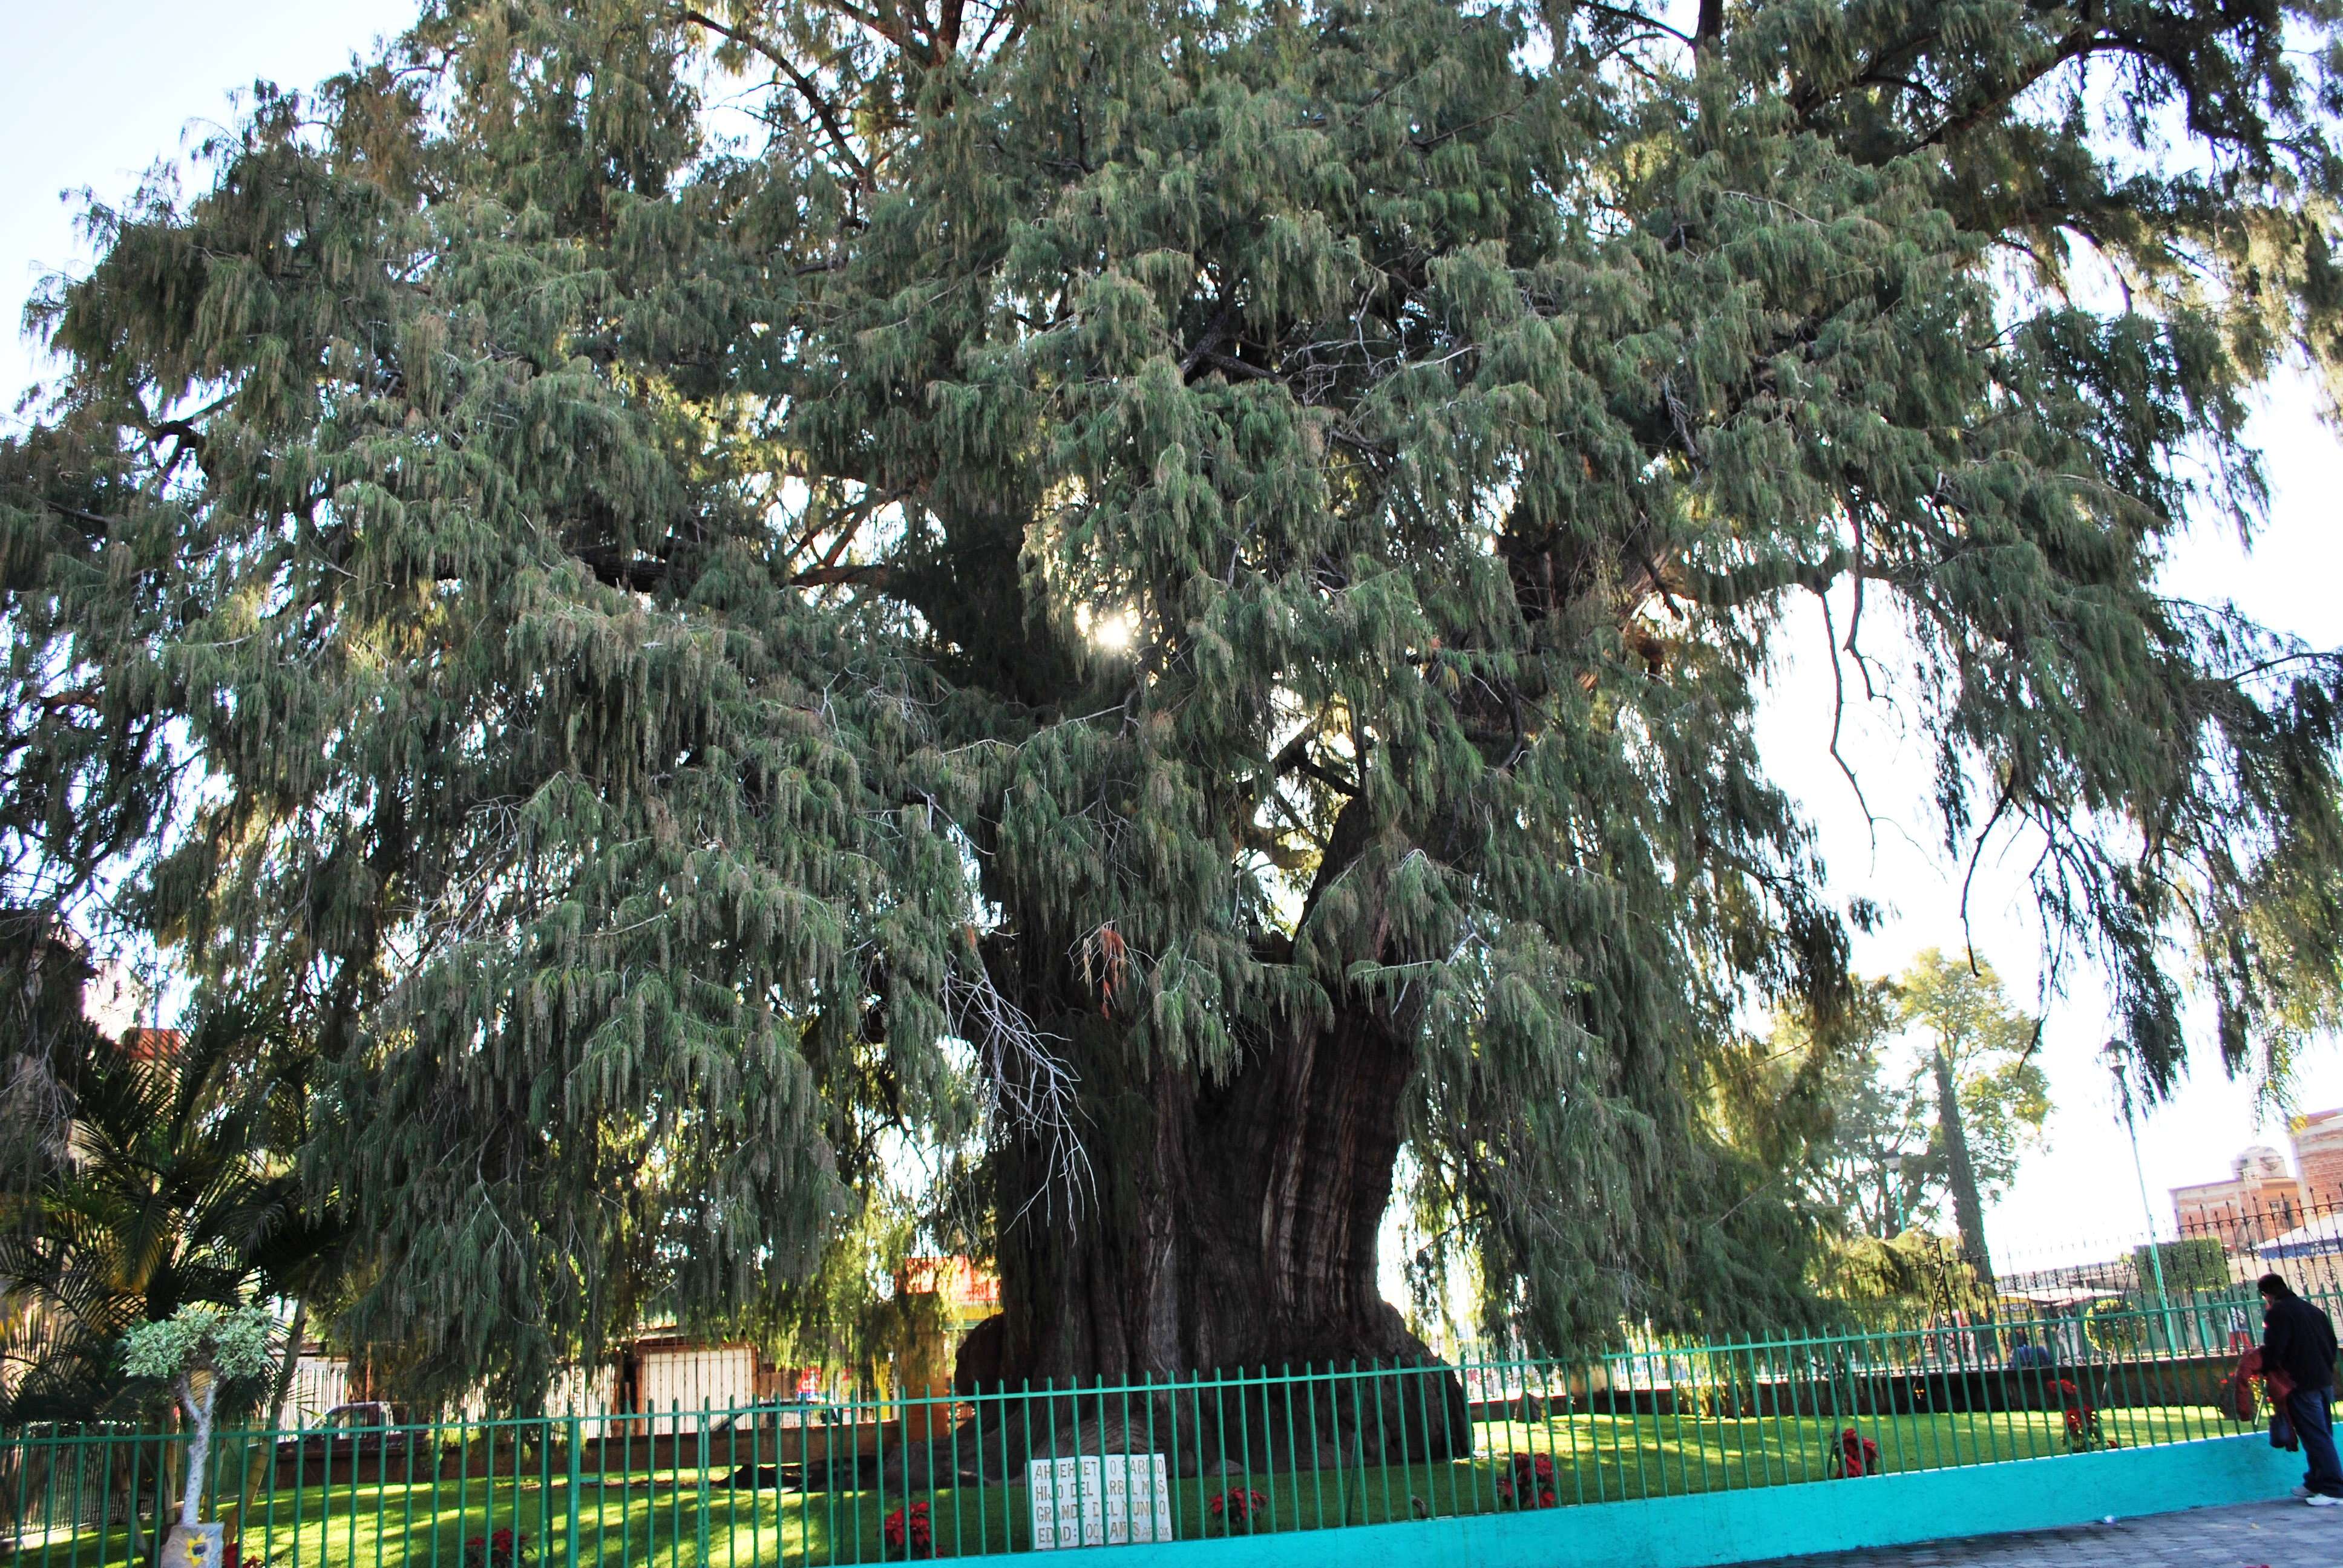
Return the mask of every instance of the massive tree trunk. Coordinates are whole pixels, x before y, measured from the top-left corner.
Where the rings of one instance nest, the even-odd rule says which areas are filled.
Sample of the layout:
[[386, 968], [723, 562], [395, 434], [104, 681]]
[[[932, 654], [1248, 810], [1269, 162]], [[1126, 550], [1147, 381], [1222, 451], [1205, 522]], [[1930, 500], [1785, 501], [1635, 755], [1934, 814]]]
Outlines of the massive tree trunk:
[[[962, 1362], [962, 1387], [1187, 1381], [1252, 1375], [1252, 1384], [1155, 1402], [1146, 1442], [1173, 1454], [1178, 1468], [1299, 1468], [1464, 1452], [1471, 1444], [1462, 1384], [1410, 1330], [1379, 1290], [1377, 1238], [1391, 1191], [1412, 1049], [1374, 1010], [1360, 1004], [1263, 1042], [1225, 1083], [1165, 1067], [1133, 1074], [1108, 1021], [1093, 1013], [1063, 1018], [1083, 1080], [1092, 1187], [1078, 1204], [1040, 1188], [1052, 1178], [1046, 1150], [1036, 1142], [1007, 1151], [1001, 1173], [1002, 1315], [991, 1335]], [[1094, 1411], [1075, 1401], [1059, 1451], [1138, 1449], [1147, 1414], [1110, 1400]], [[1355, 1366], [1368, 1375], [1355, 1383], [1265, 1388], [1261, 1375]]]
[[[1315, 1436], [1282, 1441], [1279, 1467], [1442, 1456], [1471, 1447], [1463, 1387], [1380, 1293], [1377, 1235], [1391, 1196], [1405, 1096], [1414, 1065], [1414, 1031], [1368, 994], [1338, 989], [1327, 1012], [1260, 1025], [1225, 1076], [1146, 1057], [1062, 945], [1005, 940], [992, 950], [997, 984], [1065, 1054], [1079, 1081], [1088, 1184], [1070, 1192], [1048, 1136], [1028, 1136], [1000, 1151], [995, 1192], [1003, 1313], [955, 1372], [961, 1387], [1165, 1382], [1252, 1376], [1246, 1390], [1151, 1402], [1182, 1430], [1181, 1464], [1256, 1466], [1250, 1432], [1292, 1428]], [[1356, 797], [1339, 813], [1296, 928], [1307, 926], [1332, 881], [1361, 863], [1377, 822]], [[1263, 1376], [1355, 1366], [1364, 1380], [1272, 1392]], [[1363, 891], [1363, 955], [1389, 961], [1374, 893]], [[1271, 936], [1257, 954], [1267, 963], [1292, 961], [1291, 943]], [[1103, 1407], [1072, 1414], [1095, 1432], [1121, 1418]], [[1011, 930], [1046, 930], [1047, 911], [1035, 909]]]
[[[1389, 1197], [1410, 1053], [1370, 1012], [1346, 1008], [1326, 1024], [1300, 1027], [1258, 1053], [1223, 1085], [1202, 1084], [1172, 1069], [1091, 1087], [1093, 1193], [1077, 1209], [1035, 1201], [1001, 1236], [1006, 1371], [1030, 1376], [1168, 1373], [1425, 1355], [1378, 1288], [1377, 1233]], [[1043, 1177], [1038, 1149], [1011, 1155], [1006, 1187], [1028, 1194]], [[1086, 1073], [1111, 1073], [1115, 1052], [1083, 1051]]]

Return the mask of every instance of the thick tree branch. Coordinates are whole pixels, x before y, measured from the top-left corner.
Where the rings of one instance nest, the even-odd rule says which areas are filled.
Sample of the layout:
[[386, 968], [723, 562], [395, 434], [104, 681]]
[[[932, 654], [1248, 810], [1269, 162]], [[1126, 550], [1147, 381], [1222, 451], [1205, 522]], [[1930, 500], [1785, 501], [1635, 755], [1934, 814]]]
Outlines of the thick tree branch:
[[667, 578], [669, 564], [665, 558], [624, 555], [609, 547], [588, 547], [573, 550], [572, 555], [606, 586], [645, 593], [655, 591]]
[[795, 575], [788, 579], [788, 587], [804, 587], [853, 585], [884, 588], [890, 580], [890, 568], [882, 565], [856, 565], [852, 566], [819, 566]]
[[1215, 314], [1180, 365], [1182, 381], [1192, 378], [1203, 362], [1212, 357], [1224, 337], [1235, 314], [1234, 286], [1231, 286], [1225, 294]]
[[1650, 29], [1688, 45], [1694, 43], [1694, 35], [1633, 7], [1609, 5], [1598, 0], [1581, 0], [1577, 9]]
[[1978, 100], [1937, 126], [1915, 144], [1912, 151], [1942, 145], [1983, 123], [2006, 107], [2026, 91], [2068, 63], [2102, 55], [2127, 55], [2156, 64], [2170, 75], [2187, 105], [2189, 128], [2211, 140], [2222, 140], [2218, 127], [2205, 121], [2195, 72], [2184, 59], [2176, 57], [2172, 49], [2139, 36], [2099, 31], [2087, 25], [2065, 34], [2056, 50], [2007, 80], [1989, 85]]
[[1723, 0], [1701, 0], [1692, 44], [1695, 63], [1704, 63], [1714, 58], [1721, 41], [1723, 27]]
[[854, 152], [836, 108], [806, 74], [784, 54], [746, 30], [731, 27], [699, 10], [687, 8], [681, 13], [684, 20], [740, 44], [767, 60], [788, 79], [817, 117], [859, 186], [868, 189], [871, 182], [869, 166]]

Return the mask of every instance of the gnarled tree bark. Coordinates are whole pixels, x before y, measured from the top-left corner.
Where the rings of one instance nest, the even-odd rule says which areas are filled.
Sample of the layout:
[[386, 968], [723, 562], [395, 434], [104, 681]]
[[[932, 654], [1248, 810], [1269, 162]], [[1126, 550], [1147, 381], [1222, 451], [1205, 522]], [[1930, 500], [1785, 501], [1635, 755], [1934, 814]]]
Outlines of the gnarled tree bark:
[[[1162, 1062], [1138, 1068], [1115, 1020], [1098, 1012], [1088, 989], [1054, 965], [1045, 982], [1054, 1005], [1034, 1010], [1037, 1024], [1064, 1040], [1081, 1082], [1093, 1188], [1076, 1199], [1046, 1189], [1055, 1167], [1042, 1140], [1018, 1141], [1001, 1152], [998, 1183], [1002, 1317], [962, 1360], [962, 1388], [1252, 1376], [1252, 1392], [1206, 1399], [1202, 1461], [1211, 1465], [1216, 1446], [1235, 1464], [1241, 1397], [1251, 1432], [1284, 1432], [1287, 1400], [1307, 1432], [1309, 1394], [1272, 1394], [1258, 1386], [1263, 1373], [1358, 1368], [1371, 1375], [1346, 1392], [1318, 1387], [1316, 1443], [1355, 1457], [1438, 1457], [1470, 1447], [1462, 1385], [1380, 1294], [1377, 1240], [1392, 1186], [1414, 1051], [1412, 1030], [1363, 993], [1342, 993], [1327, 1017], [1282, 1020], [1222, 1080]], [[1356, 802], [1343, 812], [1302, 920], [1323, 887], [1360, 852], [1367, 814]], [[1279, 1468], [1313, 1463], [1308, 1453], [1273, 1453]], [[1281, 939], [1265, 957], [1290, 958]]]

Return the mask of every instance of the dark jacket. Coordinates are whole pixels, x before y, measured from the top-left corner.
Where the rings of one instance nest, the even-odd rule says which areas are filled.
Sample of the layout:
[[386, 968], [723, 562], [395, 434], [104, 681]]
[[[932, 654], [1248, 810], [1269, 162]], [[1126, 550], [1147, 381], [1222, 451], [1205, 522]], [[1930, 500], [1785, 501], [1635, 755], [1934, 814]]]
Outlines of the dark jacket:
[[2333, 1323], [2324, 1311], [2298, 1296], [2277, 1299], [2265, 1310], [2263, 1347], [2265, 1366], [2282, 1370], [2298, 1389], [2305, 1392], [2333, 1387], [2338, 1343]]

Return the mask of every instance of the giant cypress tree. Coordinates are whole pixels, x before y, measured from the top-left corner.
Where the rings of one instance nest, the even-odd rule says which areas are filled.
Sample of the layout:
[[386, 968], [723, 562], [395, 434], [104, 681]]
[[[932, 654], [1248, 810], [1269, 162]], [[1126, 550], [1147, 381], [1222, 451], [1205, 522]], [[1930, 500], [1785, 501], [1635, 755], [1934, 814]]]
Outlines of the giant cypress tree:
[[2048, 923], [2107, 962], [2146, 1071], [2168, 1086], [2182, 1060], [2175, 988], [2192, 968], [2214, 989], [2228, 1061], [2251, 1060], [2274, 972], [2334, 972], [2336, 668], [2152, 581], [2185, 513], [2246, 518], [2258, 493], [2241, 400], [2290, 353], [2337, 363], [2330, 1], [1760, 0], [1676, 16], [1616, 5], [1285, 4], [442, 0], [406, 39], [311, 95], [262, 97], [194, 196], [96, 213], [103, 259], [35, 310], [67, 367], [45, 419], [0, 457], [12, 684], [6, 827], [18, 901], [59, 900], [109, 877], [208, 983], [261, 991], [315, 1021], [333, 1115], [304, 1169], [377, 1244], [352, 1332], [405, 1342], [448, 1380], [488, 1365], [524, 1391], [655, 1288], [703, 1318], [802, 1277], [886, 1149], [980, 1150], [1008, 1304], [1001, 1364], [1014, 1376], [1422, 1354], [1376, 1288], [1375, 1239], [1402, 1144], [1508, 1320], [1539, 1340], [1777, 1310], [1788, 1220], [1705, 1129], [1711, 1055], [1754, 999], [1839, 1005], [1844, 939], [1803, 826], [1753, 745], [1752, 708], [1794, 603], [1826, 595], [1845, 678], [1885, 680], [1935, 746], [1947, 843], [2030, 833]]

